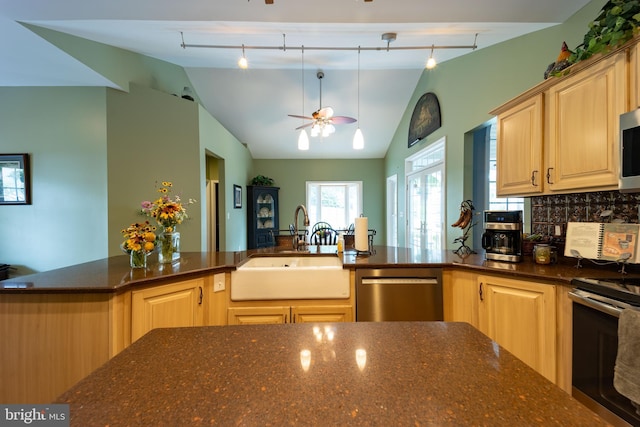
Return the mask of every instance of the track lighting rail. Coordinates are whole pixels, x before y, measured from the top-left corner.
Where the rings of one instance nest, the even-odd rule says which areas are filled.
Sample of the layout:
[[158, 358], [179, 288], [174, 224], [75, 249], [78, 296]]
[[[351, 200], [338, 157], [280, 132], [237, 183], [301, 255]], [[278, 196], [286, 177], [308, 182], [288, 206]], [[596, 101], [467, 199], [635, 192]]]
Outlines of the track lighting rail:
[[388, 45], [377, 47], [363, 47], [359, 46], [351, 47], [310, 46], [306, 45], [297, 47], [284, 44], [281, 46], [260, 46], [236, 45], [193, 44], [185, 43], [183, 37], [180, 45], [183, 49], [190, 48], [224, 49], [249, 50], [278, 50], [282, 51], [291, 50], [297, 50], [336, 51], [380, 51], [403, 50], [424, 50], [447, 49], [468, 49], [475, 50], [477, 47], [477, 35], [476, 33], [473, 45], [449, 45], [401, 46], [397, 46], [393, 47]]

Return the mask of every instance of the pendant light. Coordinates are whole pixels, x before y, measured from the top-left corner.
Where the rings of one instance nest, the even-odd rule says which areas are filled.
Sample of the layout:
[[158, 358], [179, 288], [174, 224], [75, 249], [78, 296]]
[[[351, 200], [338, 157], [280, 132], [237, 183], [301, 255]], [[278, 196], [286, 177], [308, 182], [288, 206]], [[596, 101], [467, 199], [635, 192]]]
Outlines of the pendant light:
[[434, 67], [438, 64], [437, 63], [434, 57], [433, 58], [434, 45], [432, 45], [430, 57], [428, 59], [426, 63], [426, 68], [430, 70], [431, 69], [436, 68]]
[[[309, 139], [306, 130], [302, 127], [298, 140], [298, 150], [309, 150]], [[302, 113], [304, 116], [304, 46], [302, 46], [302, 104]]]
[[353, 140], [353, 149], [359, 150], [364, 148], [364, 140], [362, 132], [359, 125], [360, 123], [360, 45], [358, 48], [358, 77], [357, 75], [358, 83], [357, 101], [358, 105], [358, 118], [357, 116], [358, 123], [358, 127], [355, 133]]
[[245, 55], [245, 47], [243, 43], [242, 48], [242, 57], [239, 59], [238, 64], [239, 68], [243, 69], [247, 69], [248, 67], [248, 63], [247, 59]]

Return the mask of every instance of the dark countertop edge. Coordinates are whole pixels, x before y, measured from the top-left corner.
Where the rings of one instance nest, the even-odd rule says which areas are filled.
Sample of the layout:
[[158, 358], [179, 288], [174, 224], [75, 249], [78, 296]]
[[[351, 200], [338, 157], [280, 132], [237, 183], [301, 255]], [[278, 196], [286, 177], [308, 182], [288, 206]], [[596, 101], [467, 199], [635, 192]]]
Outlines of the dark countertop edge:
[[[105, 280], [112, 279], [110, 275], [134, 274], [132, 270], [121, 262], [115, 267], [116, 273], [112, 273], [110, 264], [115, 264], [118, 257], [124, 259], [128, 257], [117, 256], [86, 263], [0, 281], [0, 294], [42, 294], [46, 293], [65, 294], [90, 293], [111, 293], [116, 294], [130, 289], [156, 285], [177, 279], [181, 280], [205, 274], [214, 274], [235, 271], [237, 266], [252, 256], [277, 255], [292, 255], [291, 251], [275, 252], [272, 248], [266, 249], [216, 253], [217, 257], [225, 260], [217, 264], [209, 260], [212, 254], [197, 252], [189, 253], [197, 265], [189, 267], [190, 263], [176, 264], [179, 268], [188, 267], [183, 271], [151, 273], [157, 276], [123, 279], [111, 285], [94, 284], [94, 286], [45, 284], [35, 287], [33, 281], [42, 280], [46, 275], [57, 274], [62, 276], [57, 282], [69, 282], [68, 277], [79, 275], [87, 270], [86, 266], [96, 263], [108, 264], [103, 265]], [[387, 268], [443, 268], [471, 270], [479, 273], [504, 275], [519, 279], [541, 280], [569, 286], [574, 277], [613, 276], [616, 267], [602, 268], [586, 264], [584, 269], [575, 269], [575, 259], [565, 259], [555, 265], [539, 266], [528, 260], [517, 263], [487, 261], [481, 253], [462, 258], [445, 249], [440, 256], [412, 261], [405, 259], [395, 261], [405, 256], [395, 254], [396, 260], [390, 260], [388, 253], [402, 251], [405, 255], [410, 249], [380, 246], [376, 246], [377, 251], [370, 255], [356, 255], [354, 251], [348, 250], [341, 254], [344, 268], [349, 270]], [[302, 256], [327, 255], [336, 254], [336, 250], [324, 247], [322, 251], [298, 254]], [[17, 287], [5, 288], [12, 285]]]
[[[195, 269], [183, 272], [178, 272], [161, 276], [137, 279], [111, 286], [97, 287], [84, 287], [80, 286], [68, 287], [60, 287], [52, 286], [44, 288], [16, 287], [7, 288], [1, 287], [13, 284], [26, 284], [24, 278], [18, 277], [11, 279], [0, 281], [0, 295], [5, 294], [78, 294], [82, 293], [101, 294], [117, 294], [132, 289], [140, 288], [162, 284], [162, 282], [172, 282], [176, 279], [185, 280], [194, 277], [202, 276], [203, 274], [220, 273], [236, 270], [235, 265], [225, 265], [205, 268]], [[47, 274], [45, 272], [35, 274]]]

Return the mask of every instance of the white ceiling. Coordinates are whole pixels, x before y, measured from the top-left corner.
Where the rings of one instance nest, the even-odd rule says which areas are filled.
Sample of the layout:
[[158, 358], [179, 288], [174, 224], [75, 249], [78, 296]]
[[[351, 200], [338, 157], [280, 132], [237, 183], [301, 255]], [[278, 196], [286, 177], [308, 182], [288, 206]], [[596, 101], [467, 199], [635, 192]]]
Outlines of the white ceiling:
[[[393, 50], [400, 47], [417, 46], [472, 46], [475, 39], [479, 49], [534, 31], [561, 23], [585, 5], [590, 0], [372, 0], [274, 0], [274, 4], [266, 5], [263, 0], [108, 0], [0, 0], [0, 86], [115, 86], [99, 74], [28, 30], [21, 23], [36, 25], [140, 53], [185, 67], [201, 104], [251, 151], [253, 158], [380, 158], [384, 156], [419, 79], [431, 50]], [[336, 115], [357, 117], [365, 138], [365, 151], [351, 150], [351, 141], [358, 124], [338, 125], [335, 135], [323, 139], [311, 138], [310, 151], [301, 152], [296, 149], [298, 133], [295, 128], [303, 123], [301, 119], [289, 118], [288, 113], [309, 115], [320, 106], [317, 70], [326, 73], [322, 83], [322, 106], [333, 106]], [[235, 64], [242, 54], [241, 49], [181, 48], [182, 41], [187, 44], [237, 46], [245, 45], [249, 68], [241, 71]], [[439, 63], [474, 51], [466, 49], [435, 49], [433, 54]], [[385, 32], [398, 33], [388, 52], [381, 36]], [[358, 106], [358, 49], [360, 45], [360, 101]], [[346, 47], [353, 50], [313, 50], [314, 47]], [[248, 47], [272, 47], [276, 49], [253, 49]], [[304, 100], [303, 95], [303, 56], [304, 60]]]

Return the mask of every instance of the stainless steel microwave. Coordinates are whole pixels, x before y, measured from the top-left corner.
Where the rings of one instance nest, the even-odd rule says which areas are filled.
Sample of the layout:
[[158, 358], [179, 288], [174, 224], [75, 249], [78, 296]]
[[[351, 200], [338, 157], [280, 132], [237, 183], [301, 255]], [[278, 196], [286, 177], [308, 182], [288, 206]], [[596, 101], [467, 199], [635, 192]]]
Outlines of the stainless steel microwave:
[[620, 192], [640, 192], [640, 108], [636, 110], [620, 115], [620, 159], [619, 188]]

